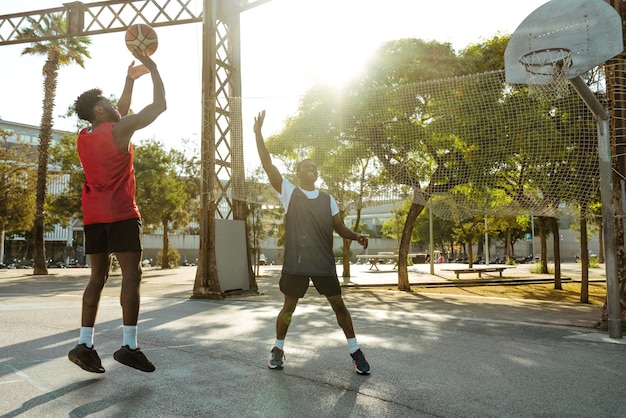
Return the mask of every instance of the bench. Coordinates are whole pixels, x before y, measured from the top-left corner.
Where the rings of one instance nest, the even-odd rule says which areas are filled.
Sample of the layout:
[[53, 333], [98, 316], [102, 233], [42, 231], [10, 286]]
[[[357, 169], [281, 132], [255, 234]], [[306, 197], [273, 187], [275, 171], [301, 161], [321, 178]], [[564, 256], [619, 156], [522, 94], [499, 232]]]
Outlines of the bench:
[[498, 272], [500, 277], [503, 277], [503, 271], [509, 268], [515, 268], [512, 266], [501, 266], [497, 267], [476, 267], [470, 268], [448, 269], [442, 269], [442, 271], [451, 271], [455, 273], [458, 280], [460, 274], [471, 273], [478, 273], [478, 277], [481, 278], [483, 273], [492, 272]]

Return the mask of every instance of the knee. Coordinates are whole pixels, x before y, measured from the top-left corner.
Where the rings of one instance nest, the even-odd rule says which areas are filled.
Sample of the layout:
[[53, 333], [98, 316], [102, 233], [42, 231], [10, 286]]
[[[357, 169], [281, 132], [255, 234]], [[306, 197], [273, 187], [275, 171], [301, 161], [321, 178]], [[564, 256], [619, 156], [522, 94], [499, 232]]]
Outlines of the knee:
[[336, 315], [341, 316], [349, 315], [349, 312], [342, 299], [339, 299], [335, 300], [331, 300], [331, 306]]
[[289, 315], [289, 316], [293, 315], [296, 306], [294, 305], [284, 305], [280, 312], [280, 315]]
[[349, 316], [350, 314], [347, 308], [343, 303], [342, 305], [334, 307], [333, 308], [337, 316]]
[[133, 268], [124, 270], [122, 272], [122, 277], [124, 281], [131, 283], [140, 283], [142, 279], [142, 272], [141, 267], [138, 266], [137, 268]]

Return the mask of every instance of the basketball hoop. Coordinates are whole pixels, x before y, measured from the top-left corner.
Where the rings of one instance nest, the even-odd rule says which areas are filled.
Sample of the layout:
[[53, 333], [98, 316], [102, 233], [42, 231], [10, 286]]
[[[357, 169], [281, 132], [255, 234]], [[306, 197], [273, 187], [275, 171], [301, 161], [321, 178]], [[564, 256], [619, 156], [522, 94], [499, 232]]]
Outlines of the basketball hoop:
[[559, 98], [565, 95], [569, 92], [569, 83], [568, 76], [569, 70], [572, 64], [572, 54], [571, 50], [564, 48], [552, 48], [548, 49], [541, 49], [529, 52], [520, 57], [519, 62], [524, 68], [526, 72], [527, 83], [529, 87], [529, 95], [538, 98], [547, 95]]

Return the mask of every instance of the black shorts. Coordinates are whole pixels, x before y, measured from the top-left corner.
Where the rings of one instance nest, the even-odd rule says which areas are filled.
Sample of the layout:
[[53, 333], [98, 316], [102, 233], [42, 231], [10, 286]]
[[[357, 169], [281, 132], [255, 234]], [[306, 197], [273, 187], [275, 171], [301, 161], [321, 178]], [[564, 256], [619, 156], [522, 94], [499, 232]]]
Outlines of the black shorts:
[[124, 252], [142, 252], [141, 231], [141, 219], [130, 219], [111, 223], [104, 223], [84, 225], [85, 241], [85, 254], [109, 253]]
[[341, 294], [341, 289], [338, 278], [337, 276], [306, 276], [283, 273], [280, 278], [279, 285], [281, 292], [286, 295], [296, 298], [302, 298], [308, 289], [309, 285], [309, 279], [312, 281], [319, 294], [326, 296], [335, 296]]

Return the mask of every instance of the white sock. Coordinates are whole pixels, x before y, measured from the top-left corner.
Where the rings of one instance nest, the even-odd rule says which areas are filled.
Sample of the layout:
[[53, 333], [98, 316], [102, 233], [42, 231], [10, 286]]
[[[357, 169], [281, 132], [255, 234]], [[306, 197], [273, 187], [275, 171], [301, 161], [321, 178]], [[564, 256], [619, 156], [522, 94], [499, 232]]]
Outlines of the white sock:
[[275, 341], [274, 345], [282, 350], [283, 350], [284, 346], [284, 339], [280, 340], [279, 339], [275, 339]]
[[358, 350], [359, 348], [359, 346], [356, 337], [352, 337], [354, 338], [348, 338], [347, 341], [349, 350], [351, 354], [352, 354]]
[[131, 326], [123, 325], [123, 341], [122, 346], [128, 345], [130, 349], [135, 350], [137, 347], [137, 326]]
[[81, 327], [79, 333], [79, 339], [78, 344], [85, 344], [88, 348], [92, 348], [93, 347], [94, 335], [94, 327]]

